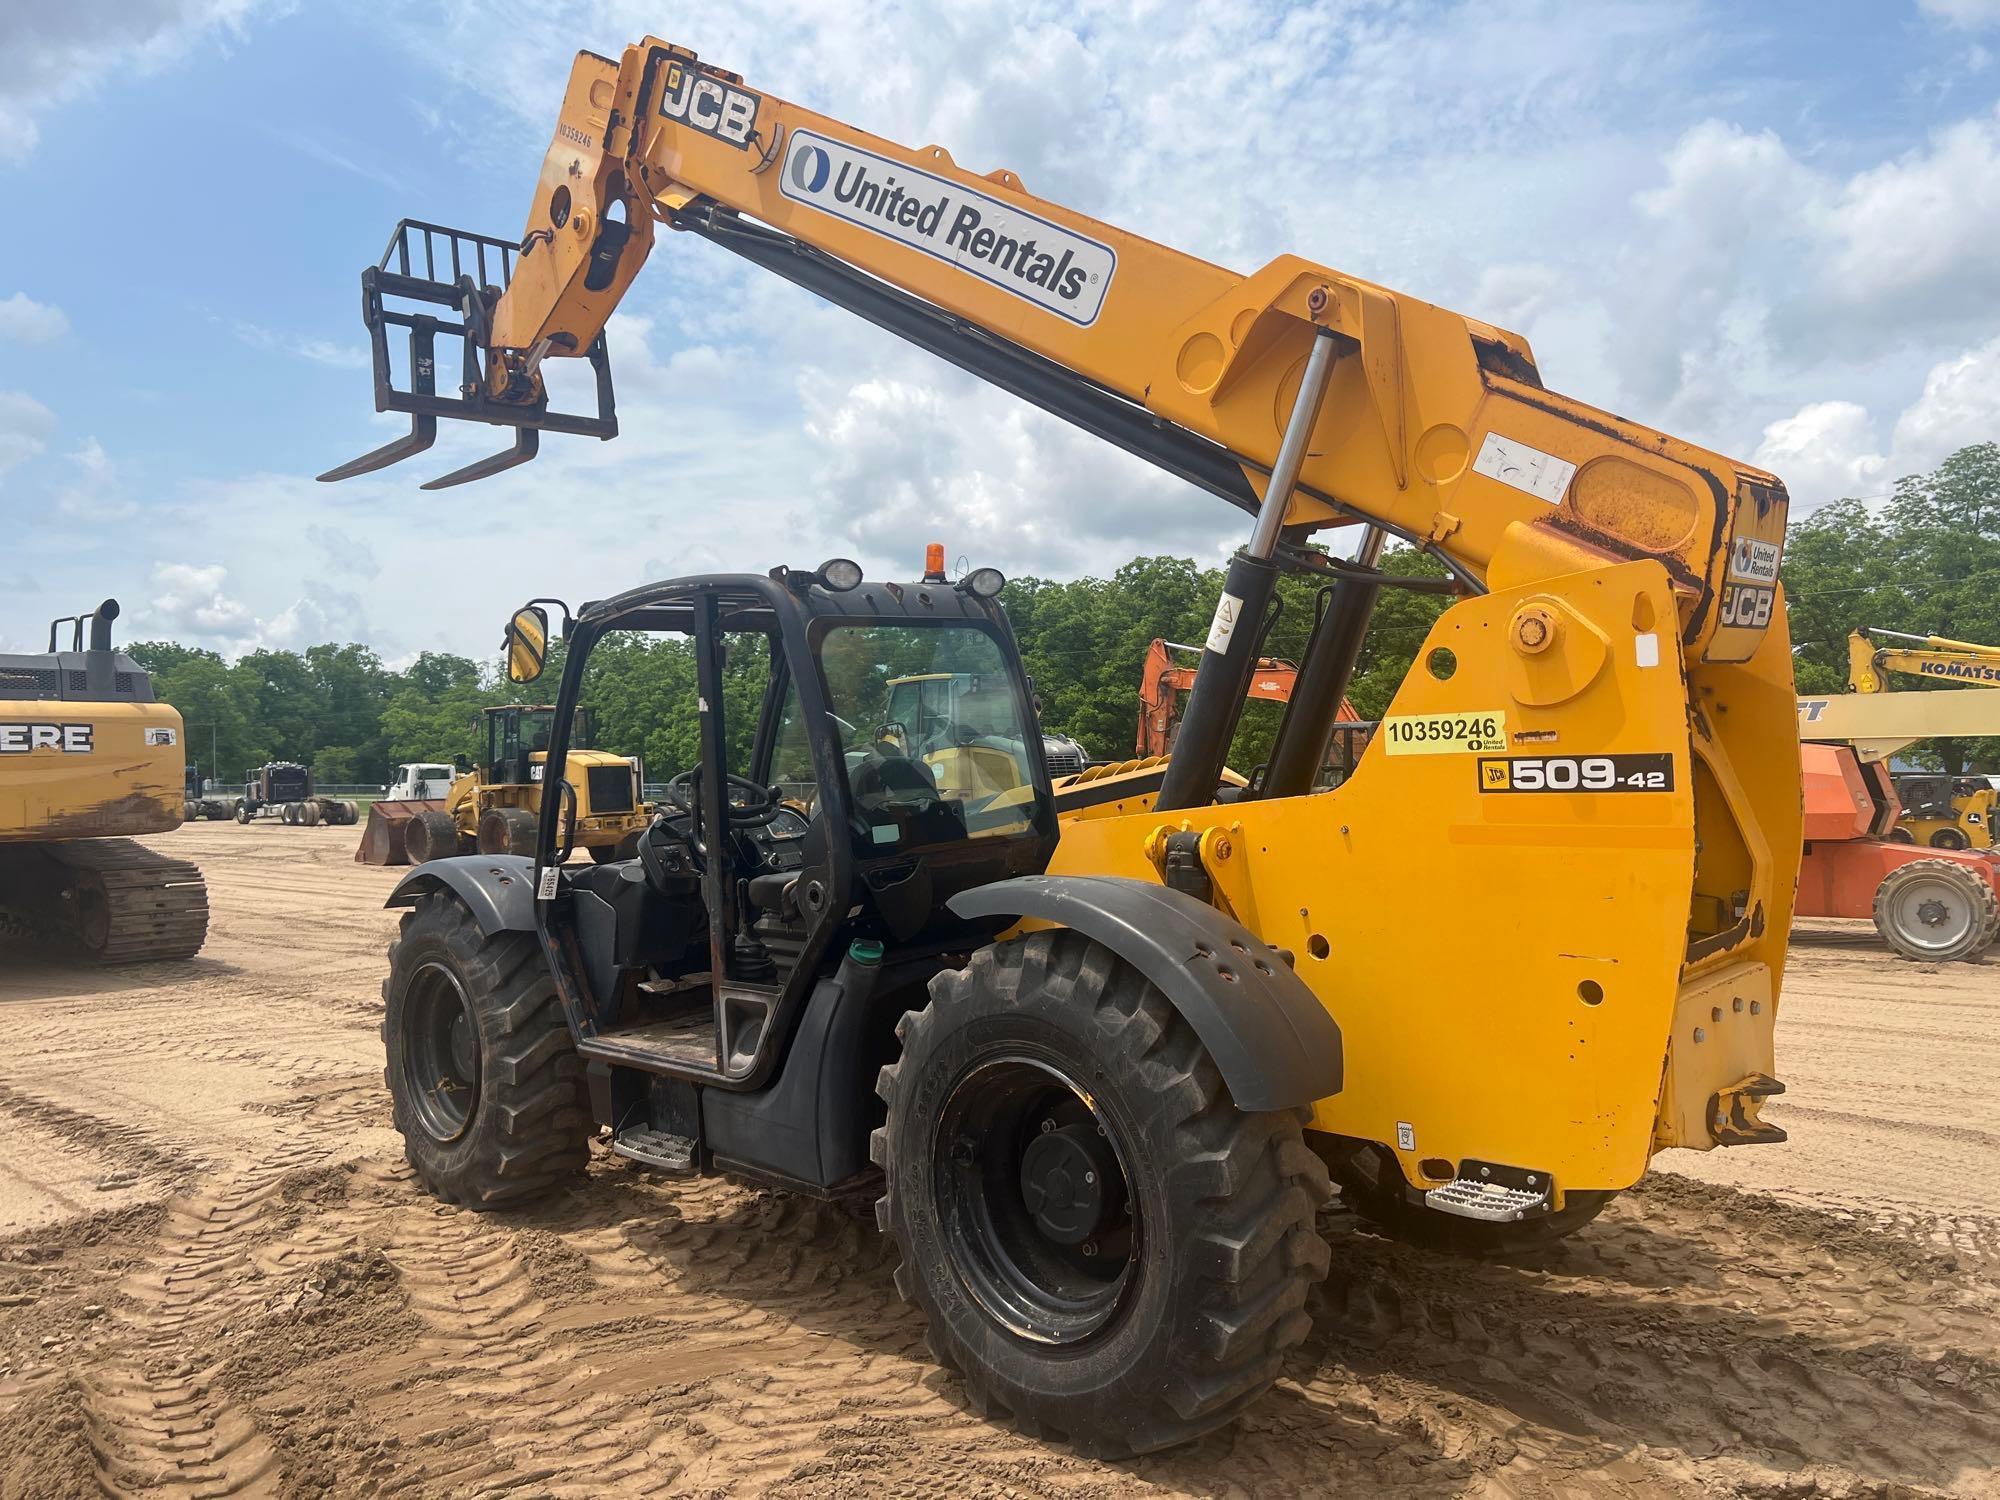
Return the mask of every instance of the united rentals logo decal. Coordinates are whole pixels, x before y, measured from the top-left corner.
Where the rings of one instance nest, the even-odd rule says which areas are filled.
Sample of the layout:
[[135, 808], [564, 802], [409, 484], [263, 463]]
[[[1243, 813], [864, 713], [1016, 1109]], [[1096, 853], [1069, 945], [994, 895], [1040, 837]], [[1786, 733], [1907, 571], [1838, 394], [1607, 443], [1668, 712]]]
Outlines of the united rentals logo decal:
[[94, 725], [87, 723], [41, 723], [13, 722], [0, 724], [0, 754], [26, 754], [36, 750], [48, 749], [67, 754], [90, 754], [93, 750]]
[[676, 62], [667, 67], [660, 107], [661, 116], [705, 133], [741, 149], [747, 149], [753, 134], [760, 97], [714, 76], [700, 68]]
[[1749, 537], [1738, 537], [1731, 548], [1729, 577], [1755, 583], [1776, 583], [1779, 574], [1780, 544]]
[[1105, 245], [966, 185], [804, 130], [792, 133], [780, 181], [782, 195], [942, 260], [1082, 327], [1096, 321], [1116, 268], [1116, 252]]

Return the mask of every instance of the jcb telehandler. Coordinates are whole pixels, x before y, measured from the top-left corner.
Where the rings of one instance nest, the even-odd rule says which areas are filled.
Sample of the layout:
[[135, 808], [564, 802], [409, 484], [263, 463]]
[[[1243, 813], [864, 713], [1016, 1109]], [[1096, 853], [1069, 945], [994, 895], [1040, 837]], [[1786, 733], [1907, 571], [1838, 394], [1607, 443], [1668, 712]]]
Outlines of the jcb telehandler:
[[[1331, 1168], [1348, 1200], [1391, 1233], [1483, 1250], [1566, 1235], [1640, 1177], [1654, 1151], [1781, 1140], [1758, 1110], [1774, 1092], [1772, 1035], [1800, 848], [1799, 765], [1779, 560], [1788, 501], [1774, 477], [1548, 390], [1523, 338], [1292, 256], [1243, 277], [1034, 196], [1006, 169], [980, 174], [799, 107], [651, 37], [614, 59], [579, 53], [522, 239], [510, 242], [405, 220], [362, 282], [380, 409], [411, 413], [412, 433], [323, 477], [369, 472], [428, 447], [443, 416], [514, 428], [513, 448], [431, 482], [461, 484], [532, 458], [542, 431], [616, 434], [604, 325], [664, 225], [725, 247], [1160, 466], [1255, 516], [1217, 605], [1177, 744], [1167, 764], [1074, 780], [1059, 814], [993, 573], [866, 585], [853, 565], [663, 582], [582, 608], [573, 619], [549, 767], [560, 775], [583, 664], [606, 629], [679, 630], [695, 640], [702, 750], [628, 861], [570, 868], [568, 817], [545, 799], [534, 855], [436, 861], [408, 875], [390, 900], [409, 909], [384, 988], [390, 1081], [410, 1160], [435, 1193], [480, 1208], [535, 1198], [583, 1167], [591, 1134], [663, 1170], [739, 1173], [814, 1194], [874, 1193], [909, 1296], [978, 1405], [1095, 1450], [1151, 1449], [1213, 1429], [1259, 1396], [1309, 1324], [1302, 1303], [1330, 1255], [1313, 1222]], [[1453, 595], [1345, 784], [1312, 792], [1377, 594], [1400, 585]], [[1218, 789], [1283, 568], [1306, 572], [1326, 589], [1268, 765]], [[986, 771], [949, 787], [881, 718], [890, 676], [969, 672], [1005, 689], [970, 727]], [[766, 640], [772, 668], [747, 762], [726, 756], [721, 647], [740, 631]], [[552, 411], [542, 366], [579, 356], [595, 371], [595, 415]], [[1376, 565], [1389, 536], [1432, 553], [1448, 579], [1393, 578]], [[455, 394], [438, 393], [437, 337], [464, 351]], [[1314, 532], [1361, 524], [1351, 561], [1310, 544]], [[389, 330], [408, 333], [413, 387], [395, 385]]]

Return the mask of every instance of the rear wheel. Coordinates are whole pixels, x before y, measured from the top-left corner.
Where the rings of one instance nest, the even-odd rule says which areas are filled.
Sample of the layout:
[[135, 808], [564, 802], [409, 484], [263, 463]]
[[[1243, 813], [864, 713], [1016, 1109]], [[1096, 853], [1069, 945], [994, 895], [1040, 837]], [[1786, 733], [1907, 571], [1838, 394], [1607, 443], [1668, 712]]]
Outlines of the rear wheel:
[[1883, 938], [1900, 956], [1916, 960], [1943, 962], [1973, 957], [1989, 945], [2000, 922], [2000, 909], [1991, 884], [1961, 862], [1921, 858], [1892, 871], [1878, 886], [1873, 905], [1874, 922]]
[[979, 950], [966, 969], [933, 979], [930, 1004], [901, 1021], [902, 1058], [880, 1075], [888, 1119], [870, 1145], [887, 1178], [877, 1220], [902, 1251], [896, 1287], [927, 1314], [932, 1353], [961, 1374], [974, 1407], [1095, 1453], [1146, 1452], [1195, 1438], [1228, 1422], [1266, 1391], [1309, 1326], [1304, 1297], [1329, 1264], [1313, 1215], [1328, 1191], [1325, 1169], [1301, 1139], [1302, 1111], [1252, 1113], [1237, 1109], [1201, 1041], [1152, 984], [1102, 947], [1070, 932], [1049, 932]]
[[1891, 842], [1906, 844], [1912, 844], [1916, 842], [1914, 834], [1908, 827], [1899, 825], [1891, 830], [1888, 837]]
[[1962, 831], [1954, 827], [1946, 827], [1934, 831], [1928, 842], [1931, 847], [1955, 851], [1967, 848], [1969, 841]]
[[1547, 1246], [1571, 1235], [1596, 1218], [1617, 1194], [1610, 1191], [1569, 1191], [1561, 1210], [1512, 1222], [1477, 1220], [1446, 1213], [1410, 1200], [1401, 1169], [1379, 1149], [1367, 1149], [1350, 1155], [1334, 1171], [1343, 1204], [1388, 1238], [1450, 1253], [1479, 1257], [1503, 1257]]
[[477, 837], [477, 852], [484, 854], [511, 854], [533, 856], [535, 849], [538, 825], [536, 817], [520, 808], [491, 808], [479, 818]]
[[449, 893], [433, 892], [407, 915], [390, 950], [390, 975], [383, 985], [386, 1074], [395, 1125], [404, 1137], [406, 1157], [430, 1192], [446, 1201], [485, 1211], [542, 1197], [586, 1169], [590, 1128], [583, 1068], [540, 951], [530, 934], [509, 931], [487, 938], [466, 908]]
[[304, 826], [317, 826], [321, 819], [320, 805], [314, 800], [299, 804], [299, 822]]
[[406, 847], [411, 864], [417, 864], [457, 854], [459, 843], [457, 825], [451, 815], [439, 810], [426, 810], [411, 817], [406, 833]]

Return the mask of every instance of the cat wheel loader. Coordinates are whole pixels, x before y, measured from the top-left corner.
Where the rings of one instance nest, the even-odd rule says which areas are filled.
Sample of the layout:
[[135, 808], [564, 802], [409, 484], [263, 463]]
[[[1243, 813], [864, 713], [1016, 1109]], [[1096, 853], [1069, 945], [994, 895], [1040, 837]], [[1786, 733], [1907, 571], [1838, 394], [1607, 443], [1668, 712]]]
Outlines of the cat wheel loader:
[[[375, 865], [417, 864], [462, 853], [529, 853], [540, 808], [555, 708], [515, 704], [482, 710], [484, 757], [454, 780], [442, 799], [406, 798], [374, 802], [355, 861]], [[577, 709], [577, 748], [570, 752], [559, 784], [574, 831], [573, 844], [600, 862], [628, 854], [652, 816], [643, 799], [642, 773], [638, 760], [593, 749], [595, 719], [592, 709]]]
[[[205, 942], [209, 914], [205, 883], [195, 864], [155, 853], [132, 836], [167, 832], [182, 825], [186, 790], [181, 715], [155, 699], [149, 675], [111, 645], [111, 627], [121, 610], [109, 598], [92, 611], [51, 623], [47, 654], [0, 654], [0, 940], [25, 940], [96, 964], [191, 958]], [[58, 651], [59, 628], [72, 626], [70, 650]]]
[[[1058, 810], [995, 572], [868, 582], [852, 563], [663, 581], [575, 612], [547, 764], [562, 776], [584, 663], [608, 629], [676, 631], [694, 642], [701, 747], [627, 859], [571, 867], [568, 804], [544, 798], [532, 854], [437, 860], [407, 874], [389, 901], [406, 912], [382, 991], [394, 1116], [420, 1180], [446, 1201], [493, 1209], [557, 1192], [602, 1134], [614, 1154], [665, 1172], [737, 1174], [813, 1195], [867, 1194], [902, 1259], [895, 1279], [977, 1407], [1094, 1452], [1148, 1451], [1215, 1429], [1258, 1399], [1307, 1330], [1306, 1291], [1330, 1264], [1314, 1215], [1330, 1184], [1383, 1232], [1472, 1251], [1507, 1251], [1568, 1235], [1642, 1175], [1655, 1151], [1775, 1142], [1773, 1037], [1800, 846], [1800, 780], [1780, 559], [1788, 499], [1775, 477], [1551, 391], [1521, 337], [1292, 255], [1242, 276], [1033, 195], [1017, 176], [867, 135], [650, 37], [615, 58], [578, 54], [523, 235], [510, 241], [407, 219], [361, 278], [378, 408], [411, 414], [410, 434], [321, 477], [371, 472], [428, 448], [441, 418], [511, 429], [510, 448], [429, 482], [458, 485], [528, 461], [544, 433], [617, 433], [605, 322], [665, 227], [737, 254], [1241, 508], [1250, 534], [1228, 569], [1172, 756], [1069, 783], [1096, 800]], [[1376, 598], [1392, 586], [1451, 596], [1346, 783], [1312, 790]], [[1316, 580], [1323, 595], [1269, 762], [1246, 781], [1223, 766], [1285, 570]], [[885, 717], [889, 678], [967, 672], [991, 687], [966, 737], [980, 775], [949, 779]], [[762, 639], [772, 671], [745, 760], [731, 761], [721, 659], [739, 633]], [[589, 362], [596, 409], [555, 410], [543, 374], [554, 359]], [[509, 674], [526, 681], [549, 625], [539, 603], [515, 619]], [[1445, 578], [1398, 578], [1377, 566], [1390, 537], [1432, 554]], [[458, 381], [437, 377], [438, 339], [459, 351]], [[1344, 558], [1322, 541], [1336, 527], [1359, 532]]]

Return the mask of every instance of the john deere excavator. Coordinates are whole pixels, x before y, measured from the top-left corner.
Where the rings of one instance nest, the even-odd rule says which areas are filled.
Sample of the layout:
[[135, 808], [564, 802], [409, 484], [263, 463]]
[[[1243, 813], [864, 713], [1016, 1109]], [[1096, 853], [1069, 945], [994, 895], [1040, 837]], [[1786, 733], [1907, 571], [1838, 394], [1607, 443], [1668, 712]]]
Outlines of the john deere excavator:
[[[1522, 337], [1292, 255], [1243, 276], [1034, 196], [1016, 175], [869, 136], [649, 37], [616, 58], [578, 54], [522, 236], [503, 240], [406, 220], [362, 278], [378, 408], [412, 414], [410, 434], [323, 477], [370, 472], [429, 447], [441, 417], [512, 429], [510, 448], [429, 482], [458, 485], [532, 458], [543, 431], [612, 437], [617, 429], [604, 325], [665, 226], [746, 258], [1239, 507], [1251, 521], [1216, 608], [1173, 756], [1115, 779], [1093, 817], [1059, 813], [994, 570], [869, 583], [852, 562], [652, 583], [574, 613], [547, 768], [560, 777], [587, 657], [608, 629], [683, 632], [695, 643], [702, 747], [628, 861], [567, 866], [568, 813], [544, 800], [533, 855], [443, 859], [411, 871], [390, 898], [407, 912], [384, 985], [388, 1081], [410, 1161], [433, 1193], [483, 1209], [549, 1195], [586, 1164], [588, 1137], [667, 1172], [732, 1172], [827, 1196], [866, 1192], [903, 1258], [895, 1278], [978, 1406], [1094, 1451], [1151, 1450], [1216, 1428], [1259, 1398], [1310, 1325], [1303, 1301], [1330, 1258], [1314, 1217], [1329, 1182], [1386, 1232], [1469, 1250], [1508, 1250], [1569, 1234], [1642, 1175], [1653, 1152], [1782, 1140], [1762, 1118], [1800, 844], [1800, 779], [1780, 558], [1788, 500], [1773, 476], [1550, 391]], [[1378, 592], [1401, 585], [1451, 594], [1352, 778], [1311, 792]], [[1218, 788], [1284, 569], [1326, 590], [1269, 762], [1252, 785]], [[971, 672], [992, 687], [963, 743], [984, 752], [979, 782], [947, 787], [883, 725], [889, 676]], [[721, 661], [748, 634], [773, 667], [747, 762], [730, 763]], [[552, 410], [543, 371], [566, 357], [589, 361], [595, 410]], [[1446, 579], [1390, 578], [1376, 563], [1392, 535], [1440, 560]], [[1339, 526], [1360, 528], [1347, 559], [1312, 543]], [[459, 381], [436, 375], [440, 336], [462, 351]], [[410, 385], [395, 383], [390, 333], [408, 337]], [[516, 617], [523, 643], [547, 632], [539, 603]], [[541, 659], [524, 645], [509, 672], [529, 681]]]
[[[205, 884], [196, 865], [153, 852], [131, 836], [171, 831], [184, 821], [185, 773], [181, 714], [154, 698], [149, 675], [111, 644], [111, 627], [121, 610], [109, 598], [91, 611], [51, 623], [47, 654], [0, 654], [0, 940], [23, 940], [97, 964], [187, 958], [203, 947], [209, 918]], [[70, 648], [58, 650], [60, 629], [71, 627]]]

